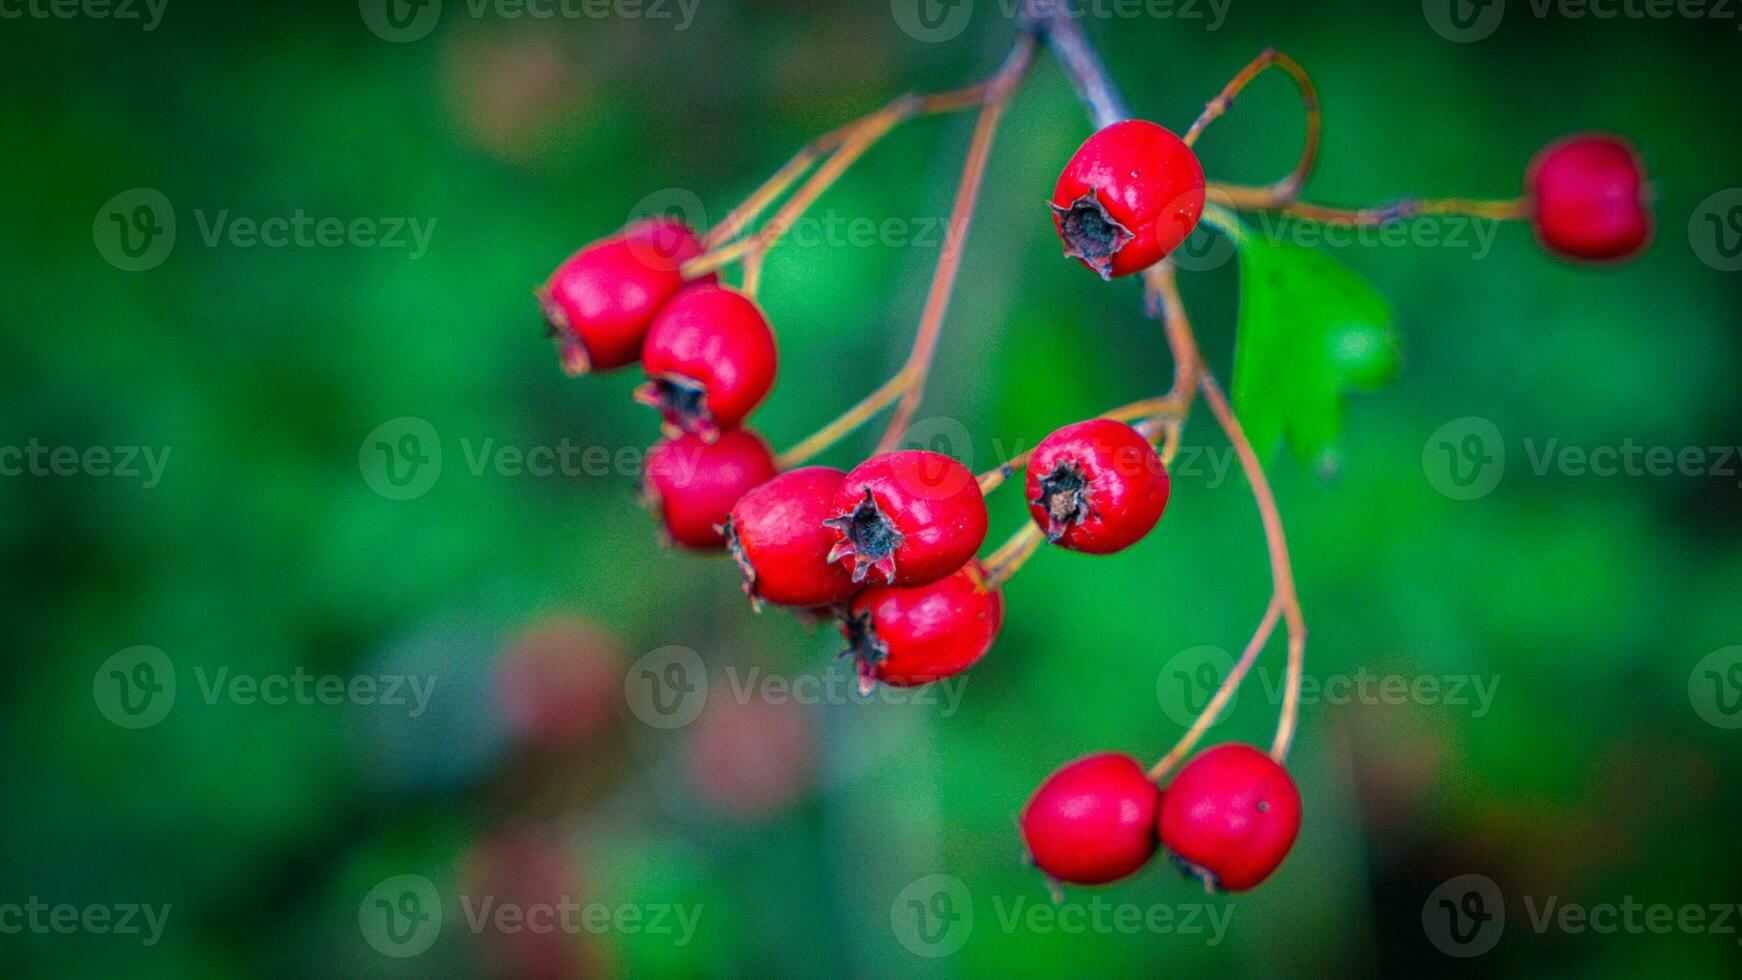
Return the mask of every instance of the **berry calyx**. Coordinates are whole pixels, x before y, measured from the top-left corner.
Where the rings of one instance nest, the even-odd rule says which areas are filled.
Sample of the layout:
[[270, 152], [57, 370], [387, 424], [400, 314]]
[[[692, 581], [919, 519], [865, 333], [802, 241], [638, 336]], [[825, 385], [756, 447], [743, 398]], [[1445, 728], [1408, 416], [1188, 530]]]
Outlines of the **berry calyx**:
[[1263, 882], [1282, 863], [1299, 833], [1302, 801], [1290, 774], [1267, 754], [1246, 744], [1224, 744], [1204, 751], [1181, 769], [1165, 790], [1158, 816], [1158, 829], [1163, 846], [1184, 873], [1200, 878], [1208, 890], [1234, 892], [1248, 890]]
[[744, 591], [758, 609], [763, 600], [779, 605], [798, 607], [825, 606], [840, 602], [857, 590], [849, 570], [828, 558], [836, 537], [822, 524], [832, 511], [834, 496], [846, 474], [829, 467], [806, 467], [781, 474], [744, 495], [732, 509], [724, 531], [729, 550], [744, 574]]
[[1649, 242], [1654, 228], [1644, 164], [1628, 141], [1604, 133], [1563, 138], [1541, 151], [1530, 165], [1526, 179], [1533, 224], [1541, 244], [1550, 251], [1567, 258], [1595, 262], [1619, 261], [1641, 252]]
[[1203, 212], [1205, 180], [1199, 160], [1183, 140], [1162, 126], [1142, 120], [1127, 120], [1103, 128], [1082, 144], [1061, 172], [1050, 202], [1057, 231], [1065, 245], [1065, 256], [1077, 259], [1106, 279], [1140, 272], [1167, 256], [1191, 234]]
[[643, 500], [660, 514], [668, 537], [676, 544], [699, 550], [716, 550], [726, 544], [722, 529], [735, 505], [746, 492], [774, 477], [778, 469], [766, 443], [750, 430], [736, 429], [722, 433], [712, 443], [690, 433], [658, 443], [647, 455], [643, 483]]
[[841, 562], [856, 582], [870, 581], [898, 587], [914, 587], [938, 581], [961, 568], [976, 554], [987, 533], [988, 517], [985, 501], [973, 473], [951, 457], [925, 450], [906, 450], [876, 455], [849, 472], [835, 494], [832, 516], [823, 522], [836, 538], [828, 560]]
[[648, 331], [641, 362], [650, 382], [637, 390], [636, 399], [661, 411], [668, 434], [691, 433], [710, 439], [742, 422], [761, 403], [773, 386], [777, 368], [776, 342], [768, 321], [753, 299], [732, 288], [712, 284], [693, 286], [675, 295], [660, 309]]
[[1028, 461], [1026, 495], [1033, 519], [1045, 531], [1049, 541], [1061, 547], [1090, 554], [1108, 554], [1121, 551], [1145, 537], [1156, 526], [1169, 500], [1170, 484], [1167, 472], [1150, 441], [1128, 424], [1108, 419], [1094, 419], [1062, 427], [1041, 441]]
[[1136, 874], [1149, 860], [1157, 847], [1155, 818], [1163, 794], [1148, 778], [1138, 761], [1124, 754], [1108, 752], [1081, 757], [1054, 772], [1039, 786], [1020, 815], [1021, 832], [1031, 860], [1054, 881], [1082, 885], [1102, 885]]
[[861, 692], [868, 693], [877, 681], [897, 687], [913, 687], [952, 677], [968, 669], [989, 651], [1001, 627], [1004, 609], [1001, 591], [990, 583], [985, 569], [976, 561], [939, 581], [915, 588], [874, 587], [860, 594], [840, 613], [840, 628], [849, 648], [842, 654], [855, 657]]
[[[658, 309], [687, 283], [680, 271], [683, 263], [703, 253], [703, 244], [688, 226], [674, 219], [654, 219], [633, 225], [623, 233], [592, 243], [565, 260], [542, 286], [534, 289], [565, 372], [571, 376], [619, 368], [637, 361], [646, 335]], [[696, 282], [713, 282], [717, 277], [711, 273]]]

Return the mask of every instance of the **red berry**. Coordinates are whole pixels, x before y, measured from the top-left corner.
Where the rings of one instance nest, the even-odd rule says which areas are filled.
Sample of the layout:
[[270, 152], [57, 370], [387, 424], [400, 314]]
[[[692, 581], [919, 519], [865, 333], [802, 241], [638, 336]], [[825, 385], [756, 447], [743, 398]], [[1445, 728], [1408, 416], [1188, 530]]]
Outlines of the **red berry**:
[[1176, 135], [1155, 123], [1128, 119], [1103, 128], [1084, 142], [1067, 164], [1057, 182], [1051, 201], [1055, 225], [1065, 245], [1065, 256], [1076, 258], [1106, 279], [1137, 273], [1159, 261], [1181, 244], [1195, 228], [1205, 204], [1205, 179], [1200, 163], [1191, 149]]
[[756, 303], [741, 292], [719, 285], [699, 285], [677, 294], [659, 310], [648, 333], [642, 359], [649, 382], [636, 393], [639, 400], [661, 410], [669, 433], [689, 432], [710, 439], [742, 422], [771, 391], [777, 368], [776, 342], [768, 322]]
[[[679, 270], [683, 263], [701, 254], [704, 246], [687, 225], [672, 219], [656, 219], [634, 225], [626, 231], [586, 246], [559, 266], [545, 285], [535, 290], [565, 371], [572, 376], [622, 367], [637, 360], [657, 309], [686, 284]], [[713, 282], [717, 277], [712, 272], [697, 282]]]
[[1048, 777], [1029, 800], [1020, 817], [1022, 834], [1032, 862], [1056, 881], [1082, 885], [1101, 885], [1135, 874], [1147, 863], [1157, 847], [1155, 820], [1162, 794], [1135, 759], [1123, 754], [1107, 752], [1090, 755], [1067, 764]]
[[1145, 537], [1160, 520], [1169, 498], [1170, 484], [1166, 470], [1149, 440], [1127, 424], [1109, 419], [1093, 419], [1063, 427], [1042, 440], [1029, 459], [1025, 491], [1034, 521], [1046, 531], [1049, 541], [1062, 547], [1090, 554], [1109, 554], [1125, 549]]
[[1529, 167], [1525, 183], [1532, 202], [1533, 221], [1541, 244], [1548, 250], [1567, 258], [1603, 262], [1628, 258], [1644, 249], [1652, 236], [1653, 222], [1643, 161], [1628, 142], [1618, 137], [1601, 134], [1569, 137], [1553, 143], [1538, 154]]
[[1200, 754], [1180, 770], [1164, 792], [1157, 824], [1162, 843], [1182, 870], [1203, 880], [1208, 889], [1233, 892], [1251, 889], [1265, 880], [1281, 864], [1295, 840], [1300, 827], [1301, 803], [1297, 788], [1286, 770], [1259, 749], [1239, 744], [1223, 744]]
[[733, 507], [745, 493], [772, 478], [778, 472], [772, 454], [761, 438], [749, 430], [735, 429], [723, 433], [712, 444], [690, 433], [658, 444], [647, 454], [642, 494], [650, 507], [658, 507], [670, 538], [677, 544], [700, 550], [720, 549], [726, 541], [721, 530]]
[[857, 663], [861, 691], [869, 692], [876, 680], [897, 687], [913, 687], [948, 678], [965, 671], [988, 652], [1002, 625], [1003, 603], [1001, 592], [987, 581], [985, 569], [976, 561], [938, 582], [915, 588], [874, 587], [858, 595], [841, 614], [841, 630]]
[[728, 546], [745, 576], [744, 590], [754, 603], [762, 599], [782, 606], [810, 607], [831, 605], [851, 595], [856, 589], [849, 570], [828, 558], [837, 536], [822, 523], [831, 514], [834, 496], [846, 474], [828, 467], [807, 467], [781, 474], [746, 494], [733, 508], [725, 530]]
[[985, 501], [973, 473], [952, 458], [932, 451], [906, 450], [874, 456], [848, 473], [834, 498], [832, 517], [824, 522], [837, 540], [828, 560], [842, 562], [856, 583], [868, 580], [874, 572], [884, 584], [900, 587], [914, 587], [938, 581], [956, 571], [971, 559], [984, 541], [989, 521]]

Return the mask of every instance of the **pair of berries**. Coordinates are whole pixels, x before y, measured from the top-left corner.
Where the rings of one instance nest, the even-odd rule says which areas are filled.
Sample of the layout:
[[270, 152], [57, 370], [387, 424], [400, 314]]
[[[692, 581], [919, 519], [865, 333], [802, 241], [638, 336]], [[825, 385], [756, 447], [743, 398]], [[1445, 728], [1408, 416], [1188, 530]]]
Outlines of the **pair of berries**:
[[1619, 137], [1597, 134], [1567, 137], [1548, 146], [1532, 161], [1525, 179], [1532, 221], [1542, 246], [1563, 257], [1594, 262], [1618, 261], [1634, 256], [1646, 247], [1653, 233], [1650, 193], [1642, 160], [1631, 145]]
[[1025, 806], [1019, 822], [1031, 860], [1055, 882], [1097, 886], [1124, 879], [1143, 868], [1160, 845], [1184, 873], [1199, 878], [1208, 890], [1233, 892], [1249, 890], [1266, 880], [1284, 860], [1298, 834], [1301, 816], [1300, 793], [1286, 770], [1263, 752], [1244, 744], [1226, 744], [1204, 751], [1182, 768], [1164, 791], [1154, 785], [1136, 760], [1118, 753], [1099, 753], [1074, 761], [1048, 777]]
[[705, 247], [689, 227], [670, 218], [639, 222], [620, 234], [589, 245], [564, 262], [537, 293], [564, 369], [571, 375], [616, 369], [640, 360], [649, 381], [637, 391], [637, 399], [661, 411], [667, 438], [649, 452], [643, 485], [645, 499], [661, 511], [670, 538], [678, 544], [697, 549], [717, 549], [725, 542], [718, 528], [743, 492], [775, 475], [775, 462], [765, 443], [751, 431], [738, 428], [771, 391], [779, 362], [772, 328], [754, 300], [719, 283], [712, 272], [691, 282], [681, 274], [684, 263], [702, 254]]

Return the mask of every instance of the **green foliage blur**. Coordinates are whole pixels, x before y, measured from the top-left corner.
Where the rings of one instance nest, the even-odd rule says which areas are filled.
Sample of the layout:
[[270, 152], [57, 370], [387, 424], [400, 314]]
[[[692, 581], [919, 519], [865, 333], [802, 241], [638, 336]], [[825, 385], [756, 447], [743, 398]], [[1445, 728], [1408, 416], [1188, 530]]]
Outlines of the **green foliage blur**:
[[[1091, 750], [1159, 758], [1185, 729], [1167, 710], [1179, 655], [1206, 646], [1237, 653], [1264, 611], [1270, 581], [1251, 493], [1207, 413], [1187, 425], [1170, 508], [1155, 536], [1115, 559], [1042, 552], [1007, 588], [1008, 621], [993, 654], [945, 694], [891, 704], [853, 698], [834, 634], [776, 610], [752, 615], [730, 563], [660, 549], [630, 464], [657, 430], [630, 398], [636, 371], [572, 381], [559, 372], [528, 290], [574, 249], [621, 226], [650, 194], [679, 188], [717, 220], [808, 139], [905, 91], [957, 86], [998, 63], [1012, 25], [986, 0], [960, 35], [932, 44], [903, 32], [887, 3], [698, 0], [686, 27], [647, 14], [537, 18], [451, 1], [428, 36], [393, 44], [371, 32], [357, 6], [170, 4], [153, 31], [127, 20], [28, 15], [0, 20], [0, 447], [43, 447], [42, 467], [0, 476], [6, 653], [0, 664], [0, 963], [8, 976], [1271, 976], [1453, 973], [1736, 976], [1736, 933], [1537, 928], [1543, 903], [1705, 905], [1742, 902], [1742, 734], [1701, 697], [1707, 655], [1742, 642], [1742, 462], [1716, 449], [1742, 445], [1742, 277], [1701, 259], [1706, 201], [1742, 183], [1737, 21], [1541, 16], [1517, 2], [1491, 38], [1458, 44], [1436, 33], [1415, 2], [1160, 4], [1174, 14], [1086, 18], [1137, 113], [1179, 130], [1252, 55], [1274, 43], [1316, 75], [1327, 137], [1311, 199], [1349, 205], [1409, 195], [1514, 196], [1534, 150], [1563, 133], [1603, 128], [1631, 136], [1653, 173], [1660, 233], [1642, 259], [1596, 271], [1545, 257], [1523, 225], [1469, 227], [1451, 241], [1314, 244], [1376, 285], [1397, 311], [1405, 366], [1394, 385], [1349, 400], [1325, 474], [1270, 457], [1309, 627], [1309, 700], [1291, 766], [1306, 798], [1303, 837], [1277, 877], [1253, 894], [1207, 898], [1159, 857], [1140, 877], [1102, 891], [1070, 890], [1055, 921], [1045, 881], [1024, 862], [1014, 814], [1048, 771]], [[1065, 423], [1165, 389], [1173, 366], [1133, 282], [1105, 283], [1061, 257], [1043, 202], [1087, 125], [1063, 72], [1043, 57], [1001, 130], [920, 425], [986, 470]], [[768, 262], [761, 296], [781, 338], [782, 382], [754, 422], [777, 448], [791, 445], [881, 382], [906, 354], [972, 122], [954, 117], [904, 126], [842, 180]], [[1284, 75], [1262, 77], [1198, 145], [1211, 179], [1260, 184], [1288, 171], [1300, 146], [1301, 109]], [[700, 912], [692, 935], [617, 925], [552, 933], [469, 924], [480, 898]], [[639, 658], [672, 646], [697, 651], [715, 685], [700, 719], [670, 730], [643, 723], [624, 694]], [[1505, 934], [1481, 957], [1448, 957], [1423, 921], [1436, 887], [1466, 873], [1489, 877], [1505, 896]], [[143, 272], [106, 261], [104, 203], [136, 187], [160, 191], [178, 220], [173, 253]], [[366, 922], [377, 886], [409, 874], [435, 885], [441, 934], [418, 956], [385, 955]], [[370, 482], [371, 433], [409, 417], [428, 423], [443, 457], [439, 480], [408, 500]], [[143, 728], [114, 723], [113, 658], [140, 645], [162, 651], [178, 682], [172, 711]], [[1473, 417], [1501, 435], [1505, 472], [1484, 496], [1447, 494], [1437, 432]], [[1205, 355], [1229, 383], [1239, 278], [1233, 261], [1182, 280]], [[935, 874], [960, 881], [973, 919], [948, 955], [903, 931], [904, 889]], [[1631, 445], [1708, 451], [1704, 473], [1592, 476], [1559, 453]], [[1269, 744], [1283, 662], [1278, 640], [1212, 737]], [[160, 937], [22, 918], [34, 902], [75, 907], [169, 906]], [[233, 223], [300, 216], [345, 222], [340, 245], [251, 242]], [[336, 678], [346, 693], [270, 704], [227, 685], [232, 678]], [[1091, 918], [1097, 907], [1226, 917], [1222, 935]], [[357, 678], [432, 678], [426, 710], [356, 693]], [[562, 445], [593, 448], [583, 472], [532, 475], [513, 454]], [[162, 471], [98, 475], [88, 447], [149, 447]], [[1026, 520], [1016, 490], [993, 498], [994, 541]], [[404, 223], [397, 247], [352, 234], [356, 219]], [[848, 467], [875, 441], [867, 430], [825, 457]], [[1392, 699], [1365, 676], [1440, 691]], [[74, 447], [81, 462], [57, 476], [53, 448]]]

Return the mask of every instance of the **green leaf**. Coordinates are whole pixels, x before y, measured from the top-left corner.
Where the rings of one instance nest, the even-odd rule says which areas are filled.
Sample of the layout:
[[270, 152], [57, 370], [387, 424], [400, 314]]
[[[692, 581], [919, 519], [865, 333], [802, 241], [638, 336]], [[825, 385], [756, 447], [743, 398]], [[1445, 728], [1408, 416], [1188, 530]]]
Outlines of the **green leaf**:
[[1238, 236], [1241, 275], [1239, 324], [1236, 339], [1233, 396], [1236, 411], [1257, 454], [1268, 459], [1285, 439], [1297, 460], [1320, 473], [1334, 470], [1336, 443], [1342, 419], [1344, 392], [1382, 388], [1395, 377], [1401, 362], [1395, 316], [1389, 304], [1365, 279], [1323, 254], [1251, 233]]

